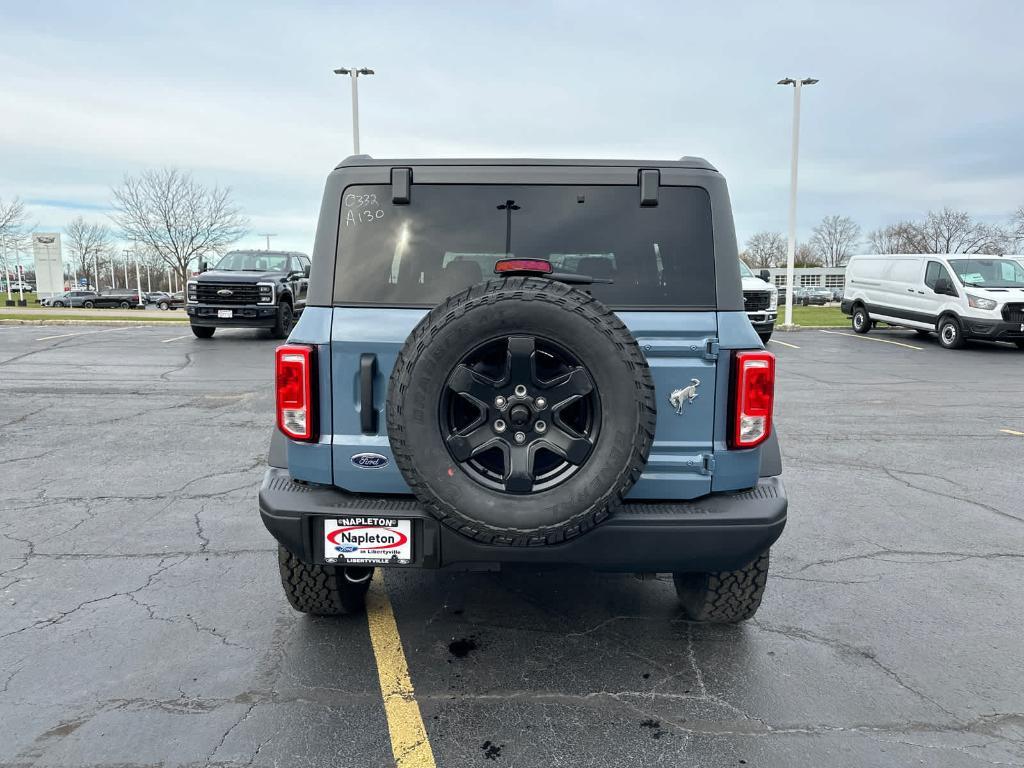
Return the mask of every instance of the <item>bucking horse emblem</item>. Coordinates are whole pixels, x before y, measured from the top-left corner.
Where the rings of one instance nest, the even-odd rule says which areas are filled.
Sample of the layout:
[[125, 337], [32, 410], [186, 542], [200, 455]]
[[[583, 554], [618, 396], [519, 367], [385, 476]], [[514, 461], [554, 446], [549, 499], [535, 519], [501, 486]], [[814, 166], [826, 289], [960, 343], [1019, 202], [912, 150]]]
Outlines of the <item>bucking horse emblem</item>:
[[698, 396], [697, 389], [701, 382], [696, 378], [692, 378], [689, 386], [671, 391], [669, 398], [669, 402], [675, 409], [676, 415], [681, 415], [685, 404], [693, 402]]

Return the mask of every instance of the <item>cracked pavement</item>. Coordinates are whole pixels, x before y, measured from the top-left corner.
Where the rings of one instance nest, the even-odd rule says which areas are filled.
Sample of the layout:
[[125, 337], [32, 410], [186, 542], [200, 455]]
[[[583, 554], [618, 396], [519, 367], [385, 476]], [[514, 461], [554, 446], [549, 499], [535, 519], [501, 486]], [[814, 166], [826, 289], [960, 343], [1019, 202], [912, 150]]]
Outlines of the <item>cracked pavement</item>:
[[[700, 626], [680, 619], [670, 579], [576, 572], [444, 573], [391, 570], [384, 575], [437, 765], [577, 766], [1024, 765], [1024, 667], [1020, 657], [1024, 588], [1023, 439], [998, 432], [1001, 427], [1024, 431], [1024, 395], [1018, 350], [981, 345], [954, 354], [917, 339], [921, 352], [806, 331], [785, 337], [801, 349], [772, 346], [779, 358], [778, 418], [791, 503], [789, 527], [773, 550], [768, 592], [757, 619], [737, 627]], [[393, 761], [365, 618], [309, 619], [290, 611], [279, 589], [274, 544], [258, 519], [255, 500], [271, 426], [271, 341], [253, 330], [218, 334], [213, 340], [160, 343], [181, 330], [142, 328], [39, 342], [39, 327], [0, 327], [0, 766], [390, 766]]]

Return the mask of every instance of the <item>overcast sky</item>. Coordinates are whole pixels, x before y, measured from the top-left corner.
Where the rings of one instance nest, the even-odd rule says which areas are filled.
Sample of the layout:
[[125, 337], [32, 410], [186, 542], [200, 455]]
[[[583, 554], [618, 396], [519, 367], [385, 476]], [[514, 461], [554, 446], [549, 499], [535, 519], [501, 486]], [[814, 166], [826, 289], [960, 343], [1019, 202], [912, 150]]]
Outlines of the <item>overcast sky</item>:
[[855, 2], [689, 3], [346, 3], [172, 2], [37, 2], [4, 2], [0, 23], [0, 198], [23, 197], [40, 229], [60, 229], [77, 214], [105, 221], [112, 186], [125, 174], [166, 165], [189, 169], [202, 181], [231, 186], [253, 225], [242, 246], [258, 246], [260, 232], [278, 233], [273, 246], [310, 251], [324, 177], [352, 149], [348, 80], [330, 73], [338, 65], [370, 66], [378, 73], [361, 81], [362, 150], [377, 157], [476, 156], [677, 158], [685, 154], [705, 156], [728, 177], [741, 242], [760, 229], [786, 229], [792, 90], [774, 85], [783, 76], [821, 78], [803, 97], [799, 219], [802, 238], [824, 214], [852, 215], [865, 230], [947, 204], [996, 221], [1024, 203], [1024, 2]]

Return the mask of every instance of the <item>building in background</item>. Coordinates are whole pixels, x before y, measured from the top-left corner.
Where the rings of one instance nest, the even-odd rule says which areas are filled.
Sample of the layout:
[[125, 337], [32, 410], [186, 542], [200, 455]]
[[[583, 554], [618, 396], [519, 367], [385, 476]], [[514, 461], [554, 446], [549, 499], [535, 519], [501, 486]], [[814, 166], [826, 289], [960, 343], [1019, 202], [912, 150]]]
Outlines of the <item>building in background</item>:
[[48, 233], [38, 232], [32, 234], [32, 243], [36, 277], [36, 290], [39, 298], [50, 297], [65, 290], [65, 281], [61, 245], [60, 233]]
[[[795, 287], [817, 287], [833, 289], [841, 289], [845, 287], [845, 267], [814, 267], [810, 268], [794, 268]], [[786, 286], [786, 267], [769, 268], [770, 277], [769, 281], [778, 287]]]

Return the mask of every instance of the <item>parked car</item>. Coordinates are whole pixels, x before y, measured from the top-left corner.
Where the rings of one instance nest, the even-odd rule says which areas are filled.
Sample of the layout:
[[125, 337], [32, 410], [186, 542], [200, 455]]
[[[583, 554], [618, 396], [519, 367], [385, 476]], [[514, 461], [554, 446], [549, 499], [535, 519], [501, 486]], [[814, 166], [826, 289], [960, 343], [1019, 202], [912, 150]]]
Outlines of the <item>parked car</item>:
[[806, 290], [805, 298], [806, 298], [805, 304], [812, 305], [824, 305], [832, 301], [832, 290], [827, 288], [813, 287]]
[[11, 292], [34, 292], [35, 286], [27, 282], [17, 281], [11, 281], [9, 287]]
[[305, 254], [285, 251], [233, 251], [226, 254], [211, 271], [204, 271], [186, 285], [186, 308], [194, 336], [203, 339], [211, 338], [218, 326], [269, 328], [275, 338], [286, 338], [294, 323], [304, 310], [310, 272], [310, 260]]
[[740, 260], [740, 270], [744, 301], [744, 308], [751, 323], [763, 343], [767, 344], [771, 337], [777, 316], [778, 294], [771, 284], [767, 280], [768, 270], [762, 270], [760, 277], [755, 276], [748, 266]]
[[[94, 306], [100, 308], [111, 308], [130, 309], [137, 308], [140, 304], [138, 291], [125, 289], [112, 289], [105, 292], [97, 294], [93, 300]], [[142, 298], [145, 299], [144, 293]]]
[[[726, 180], [705, 160], [689, 157], [673, 162], [503, 160], [499, 161], [377, 160], [361, 155], [344, 162], [328, 176], [318, 227], [307, 307], [286, 344], [276, 350], [276, 419], [258, 506], [265, 525], [278, 541], [281, 586], [294, 609], [316, 615], [359, 611], [375, 568], [497, 568], [504, 564], [586, 566], [608, 571], [672, 574], [684, 615], [692, 621], [737, 622], [754, 616], [765, 589], [771, 547], [785, 526], [787, 503], [772, 416], [775, 363], [746, 318]], [[404, 237], [411, 224], [428, 237]]]
[[852, 257], [847, 267], [847, 285], [841, 308], [851, 319], [853, 330], [859, 333], [868, 333], [877, 320], [889, 325], [910, 328], [923, 335], [937, 333], [940, 345], [949, 349], [961, 348], [968, 339], [1010, 342], [1024, 350], [1024, 267], [1014, 259], [1002, 256], [950, 254], [902, 255], [860, 255]]
[[162, 310], [177, 309], [185, 306], [185, 301], [184, 292], [177, 292], [173, 293], [159, 292], [160, 293], [149, 294], [149, 301], [157, 306], [158, 309]]
[[97, 305], [99, 295], [95, 291], [75, 290], [56, 294], [52, 297], [45, 299], [40, 302], [43, 306], [58, 307], [92, 308]]
[[831, 300], [834, 302], [841, 302], [844, 294], [844, 289], [839, 287], [835, 287], [831, 289], [832, 296]]
[[[801, 306], [807, 304], [807, 289], [802, 287], [795, 287], [793, 290], [793, 302], [794, 306]], [[778, 302], [779, 306], [784, 306], [786, 302], [787, 286], [778, 286]]]

